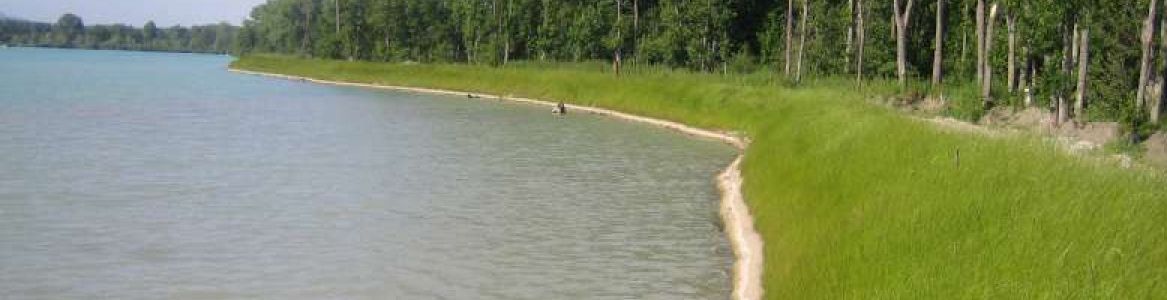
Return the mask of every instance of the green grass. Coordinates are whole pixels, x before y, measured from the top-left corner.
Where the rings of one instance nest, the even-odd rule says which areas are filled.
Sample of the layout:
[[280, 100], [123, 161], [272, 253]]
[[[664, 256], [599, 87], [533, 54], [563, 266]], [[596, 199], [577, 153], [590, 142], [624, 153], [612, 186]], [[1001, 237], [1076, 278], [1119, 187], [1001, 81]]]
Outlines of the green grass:
[[992, 298], [1049, 299], [1104, 298], [1135, 299], [1167, 297], [1167, 178], [1153, 171], [1121, 169], [1097, 159], [1072, 156], [1034, 137], [989, 138], [939, 129], [864, 100], [866, 94], [892, 93], [891, 84], [875, 83], [865, 92], [857, 92], [852, 81], [827, 79], [790, 89], [765, 73], [729, 76], [691, 73], [651, 67], [633, 68], [617, 79], [600, 63], [566, 64], [523, 63], [501, 68], [458, 65], [414, 65], [308, 60], [276, 56], [251, 56], [232, 63], [235, 68], [347, 81], [462, 90], [557, 100], [604, 107], [706, 127], [744, 132], [753, 140], [744, 165], [745, 193], [765, 242], [765, 290], [770, 299], [841, 298]]

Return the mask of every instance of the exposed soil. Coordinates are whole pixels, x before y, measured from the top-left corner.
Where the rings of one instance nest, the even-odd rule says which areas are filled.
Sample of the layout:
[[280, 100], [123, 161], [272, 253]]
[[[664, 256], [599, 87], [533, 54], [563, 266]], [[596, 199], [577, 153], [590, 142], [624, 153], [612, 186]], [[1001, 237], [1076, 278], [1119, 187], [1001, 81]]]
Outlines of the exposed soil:
[[1146, 153], [1144, 155], [1145, 160], [1150, 164], [1155, 166], [1167, 168], [1167, 134], [1162, 133], [1158, 133], [1153, 135], [1144, 142], [1144, 145], [1146, 149]]
[[[1031, 132], [1050, 137], [1070, 152], [1077, 153], [1095, 152], [1102, 149], [1106, 145], [1126, 138], [1122, 125], [1116, 122], [1090, 122], [1084, 123], [1070, 122], [1056, 124], [1053, 113], [1039, 108], [1016, 109], [1009, 107], [999, 107], [989, 110], [978, 122], [970, 122], [947, 117], [939, 117], [947, 107], [942, 101], [935, 98], [916, 99], [910, 98], [878, 99], [900, 110], [919, 116], [931, 123], [945, 129], [991, 136], [1020, 132]], [[1147, 149], [1143, 156], [1146, 163], [1167, 169], [1167, 134], [1159, 133], [1149, 138], [1141, 145]], [[1132, 165], [1133, 158], [1124, 154], [1117, 154], [1112, 158], [1125, 168]]]

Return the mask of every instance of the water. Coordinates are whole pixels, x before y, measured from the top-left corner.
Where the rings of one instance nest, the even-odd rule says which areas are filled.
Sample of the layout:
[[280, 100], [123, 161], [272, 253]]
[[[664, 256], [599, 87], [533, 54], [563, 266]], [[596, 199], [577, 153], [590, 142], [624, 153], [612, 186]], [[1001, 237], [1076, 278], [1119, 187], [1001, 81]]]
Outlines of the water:
[[716, 188], [712, 178], [735, 154], [729, 147], [638, 124], [588, 115], [552, 116], [548, 108], [486, 100], [325, 86], [225, 72], [226, 56], [8, 48], [0, 51], [0, 299], [203, 299], [208, 298], [341, 299], [712, 299], [729, 297], [732, 253], [718, 228]]

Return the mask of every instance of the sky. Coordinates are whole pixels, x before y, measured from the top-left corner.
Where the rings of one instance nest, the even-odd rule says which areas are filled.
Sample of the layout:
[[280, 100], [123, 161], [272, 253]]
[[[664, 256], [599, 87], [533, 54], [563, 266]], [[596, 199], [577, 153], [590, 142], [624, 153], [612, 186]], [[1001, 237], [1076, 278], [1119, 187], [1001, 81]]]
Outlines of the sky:
[[247, 17], [254, 6], [266, 2], [266, 0], [0, 0], [0, 13], [7, 16], [37, 21], [54, 22], [64, 13], [73, 13], [81, 17], [86, 25], [119, 23], [140, 26], [153, 19], [160, 28], [175, 25], [189, 26], [216, 23], [223, 21], [238, 25]]

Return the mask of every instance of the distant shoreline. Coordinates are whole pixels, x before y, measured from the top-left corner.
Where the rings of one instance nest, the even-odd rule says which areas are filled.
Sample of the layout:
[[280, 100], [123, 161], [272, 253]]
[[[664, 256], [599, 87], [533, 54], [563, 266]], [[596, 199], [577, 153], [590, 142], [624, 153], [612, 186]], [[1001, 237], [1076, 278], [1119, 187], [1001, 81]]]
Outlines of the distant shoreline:
[[95, 48], [73, 47], [60, 47], [49, 45], [10, 44], [0, 44], [0, 48], [6, 48], [10, 49], [15, 48], [53, 49], [68, 50], [99, 51], [116, 51], [129, 52], [152, 53], [162, 53], [185, 54], [211, 55], [216, 56], [230, 56], [230, 53], [209, 52], [189, 51], [150, 50], [146, 49], [115, 49]]
[[[735, 261], [733, 269], [733, 299], [761, 299], [762, 292], [763, 245], [760, 234], [754, 229], [754, 220], [745, 201], [742, 191], [742, 178], [740, 166], [749, 142], [730, 133], [702, 129], [675, 122], [641, 116], [595, 107], [565, 104], [568, 112], [584, 112], [612, 117], [665, 128], [688, 135], [720, 141], [739, 149], [739, 155], [716, 177], [720, 194], [720, 215], [725, 225], [725, 230], [735, 255]], [[533, 99], [448, 90], [323, 80], [305, 77], [228, 68], [229, 72], [332, 85], [460, 96], [467, 96], [471, 98], [496, 99], [553, 107], [559, 102]]]

